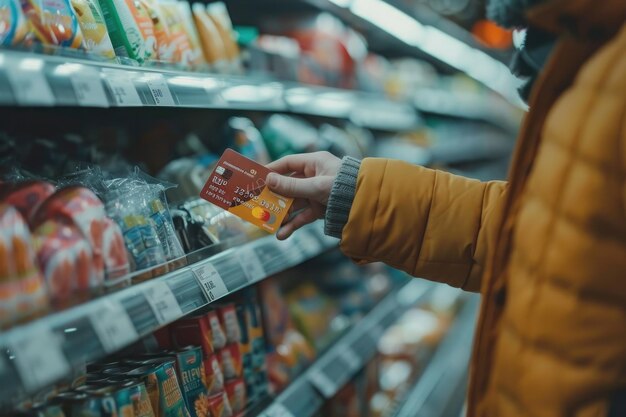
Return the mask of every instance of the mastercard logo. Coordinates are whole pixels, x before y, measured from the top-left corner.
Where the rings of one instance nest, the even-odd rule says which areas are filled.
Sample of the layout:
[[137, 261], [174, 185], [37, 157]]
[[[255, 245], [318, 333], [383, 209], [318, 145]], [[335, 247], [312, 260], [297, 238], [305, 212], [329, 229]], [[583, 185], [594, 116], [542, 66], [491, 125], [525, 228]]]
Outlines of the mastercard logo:
[[267, 210], [266, 210], [261, 207], [254, 207], [252, 210], [252, 216], [257, 219], [269, 224], [273, 224], [276, 220], [274, 216]]

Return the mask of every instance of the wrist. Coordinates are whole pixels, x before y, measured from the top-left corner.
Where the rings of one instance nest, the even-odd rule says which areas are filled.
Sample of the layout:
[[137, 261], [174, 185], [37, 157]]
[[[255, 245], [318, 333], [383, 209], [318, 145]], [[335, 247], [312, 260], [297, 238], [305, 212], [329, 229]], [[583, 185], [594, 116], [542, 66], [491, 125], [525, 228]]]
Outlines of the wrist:
[[334, 237], [341, 238], [343, 229], [348, 220], [349, 215], [356, 191], [356, 187], [361, 161], [351, 157], [344, 157], [337, 175], [332, 186], [325, 214], [325, 234]]

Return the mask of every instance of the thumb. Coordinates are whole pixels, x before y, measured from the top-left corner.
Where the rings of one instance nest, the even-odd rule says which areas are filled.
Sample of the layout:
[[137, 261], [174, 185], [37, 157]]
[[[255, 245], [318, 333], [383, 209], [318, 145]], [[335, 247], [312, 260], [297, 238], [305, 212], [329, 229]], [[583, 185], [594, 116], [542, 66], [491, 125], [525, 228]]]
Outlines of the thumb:
[[318, 183], [320, 179], [315, 177], [309, 178], [298, 178], [285, 176], [274, 173], [270, 173], [267, 177], [266, 182], [270, 189], [272, 191], [285, 197], [292, 198], [303, 198], [315, 200], [320, 199]]

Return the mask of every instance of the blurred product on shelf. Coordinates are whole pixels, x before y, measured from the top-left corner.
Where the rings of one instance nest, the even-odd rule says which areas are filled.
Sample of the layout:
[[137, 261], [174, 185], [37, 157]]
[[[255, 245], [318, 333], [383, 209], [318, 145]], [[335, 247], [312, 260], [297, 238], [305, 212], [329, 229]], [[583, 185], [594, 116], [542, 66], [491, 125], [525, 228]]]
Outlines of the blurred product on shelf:
[[219, 73], [227, 73], [229, 68], [228, 58], [226, 52], [226, 47], [219, 31], [212, 19], [210, 18], [205, 4], [201, 3], [193, 3], [192, 8], [193, 17], [197, 29], [202, 50], [205, 59], [214, 70]]
[[106, 25], [103, 14], [98, 4], [97, 0], [71, 0], [71, 4], [77, 18], [84, 37], [84, 46], [87, 51], [105, 58], [111, 60], [115, 58], [115, 53]]
[[34, 244], [26, 223], [18, 211], [14, 207], [0, 203], [0, 328], [5, 328], [17, 323], [36, 317], [46, 312], [48, 300], [42, 277], [36, 263]]
[[52, 49], [46, 47], [64, 47], [74, 49], [82, 49], [84, 46], [84, 38], [76, 15], [69, 1], [70, 0], [25, 0], [21, 2], [22, 10], [28, 21], [29, 25], [29, 35], [26, 40], [28, 42], [33, 41], [42, 45], [45, 51]]
[[224, 47], [225, 55], [229, 68], [229, 72], [234, 73], [238, 73], [242, 71], [242, 66], [239, 48], [236, 41], [231, 19], [227, 10], [226, 5], [222, 2], [212, 2], [207, 5], [207, 12], [222, 40]]
[[28, 34], [28, 23], [23, 14], [19, 0], [2, 0], [0, 3], [0, 22], [2, 23], [0, 26], [0, 46], [14, 46], [20, 44]]
[[[314, 127], [303, 119], [292, 116], [278, 114], [274, 114], [265, 121], [261, 128], [261, 133], [272, 159], [277, 159], [290, 154], [297, 153], [310, 152], [317, 149], [318, 133]], [[296, 136], [293, 132], [299, 132]]]

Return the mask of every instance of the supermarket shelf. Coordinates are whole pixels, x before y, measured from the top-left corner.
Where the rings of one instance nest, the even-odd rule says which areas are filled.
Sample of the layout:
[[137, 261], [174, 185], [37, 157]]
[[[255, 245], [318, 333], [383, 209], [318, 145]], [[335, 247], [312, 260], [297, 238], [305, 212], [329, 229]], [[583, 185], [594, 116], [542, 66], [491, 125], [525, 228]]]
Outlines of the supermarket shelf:
[[318, 255], [335, 246], [337, 241], [324, 235], [320, 224], [301, 229], [286, 241], [279, 241], [273, 236], [268, 236], [228, 250], [179, 270], [141, 284], [135, 285], [75, 307], [42, 318], [0, 334], [0, 411], [26, 396], [33, 394], [55, 382], [69, 377], [87, 361], [97, 360], [138, 340], [164, 325], [174, 321], [218, 299]]
[[[465, 395], [465, 384], [467, 379], [469, 362], [479, 300], [479, 296], [474, 295], [466, 302], [459, 316], [415, 385], [405, 396], [406, 400], [397, 410], [393, 417], [404, 417], [427, 416], [434, 417], [452, 415], [457, 415], [462, 408]], [[450, 409], [454, 406], [459, 409], [455, 411]]]
[[325, 117], [348, 119], [364, 127], [385, 130], [406, 130], [414, 128], [420, 122], [412, 103], [394, 101], [379, 95], [355, 91], [308, 86], [291, 82], [284, 83], [269, 78], [196, 73], [141, 67], [131, 67], [68, 57], [5, 50], [0, 52], [0, 105], [38, 106], [125, 107], [167, 107], [288, 112]]
[[262, 412], [258, 417], [310, 417], [316, 414], [327, 399], [332, 397], [360, 370], [369, 362], [376, 352], [378, 340], [386, 328], [392, 324], [407, 310], [426, 298], [433, 285], [423, 280], [412, 280], [397, 291], [392, 292], [367, 315], [344, 335], [303, 374], [299, 377]]

